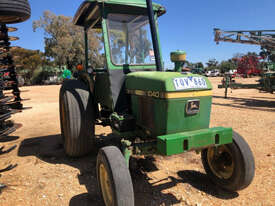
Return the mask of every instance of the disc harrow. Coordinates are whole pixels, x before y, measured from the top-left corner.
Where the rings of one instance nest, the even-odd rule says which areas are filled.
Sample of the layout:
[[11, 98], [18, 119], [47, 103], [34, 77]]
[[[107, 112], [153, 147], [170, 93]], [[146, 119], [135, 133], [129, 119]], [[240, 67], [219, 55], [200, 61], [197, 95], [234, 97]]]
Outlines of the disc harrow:
[[[21, 124], [16, 124], [12, 121], [8, 119], [14, 114], [28, 108], [23, 108], [22, 101], [23, 101], [20, 95], [21, 91], [19, 89], [19, 83], [17, 79], [17, 75], [16, 70], [19, 66], [14, 64], [14, 58], [11, 53], [10, 50], [18, 47], [11, 47], [11, 41], [15, 41], [19, 39], [18, 37], [9, 36], [9, 32], [17, 31], [17, 28], [13, 27], [9, 27], [5, 24], [11, 24], [20, 23], [25, 21], [30, 18], [31, 13], [31, 9], [28, 0], [0, 0], [0, 138], [4, 138], [22, 126]], [[0, 155], [8, 153], [15, 149], [17, 145], [15, 145], [4, 151], [4, 146], [0, 147]], [[8, 171], [16, 167], [18, 164], [12, 165], [12, 164], [7, 167], [1, 170], [0, 168], [0, 173]], [[0, 183], [0, 191], [6, 187], [6, 185]]]
[[[13, 27], [9, 27], [5, 24], [1, 24], [0, 29], [0, 136], [4, 136], [8, 135], [16, 130], [16, 125], [9, 119], [13, 113], [20, 111], [23, 107], [22, 103], [22, 99], [20, 95], [20, 92], [17, 78], [16, 67], [14, 63], [13, 58], [10, 52], [11, 48], [11, 42], [20, 39], [17, 37], [9, 36], [7, 33], [17, 31], [17, 29]], [[11, 90], [12, 96], [6, 96], [4, 91]]]

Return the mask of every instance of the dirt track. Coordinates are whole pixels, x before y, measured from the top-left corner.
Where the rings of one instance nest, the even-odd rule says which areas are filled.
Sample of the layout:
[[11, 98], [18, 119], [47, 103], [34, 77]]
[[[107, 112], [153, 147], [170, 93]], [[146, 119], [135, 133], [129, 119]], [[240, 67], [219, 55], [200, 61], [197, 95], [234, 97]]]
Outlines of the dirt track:
[[[211, 121], [211, 126], [217, 126], [232, 127], [246, 139], [254, 153], [256, 164], [256, 175], [252, 184], [246, 189], [237, 193], [230, 193], [222, 190], [211, 183], [203, 170], [199, 155], [188, 153], [171, 157], [153, 157], [149, 159], [139, 161], [140, 170], [132, 173], [137, 206], [180, 205], [192, 205], [196, 206], [205, 205], [231, 205], [270, 206], [275, 205], [275, 94], [261, 93], [255, 89], [245, 90], [234, 90], [228, 99], [223, 99], [223, 90], [216, 89], [220, 78], [211, 78], [214, 88], [214, 94]], [[60, 135], [59, 120], [58, 98], [59, 86], [34, 86], [21, 89], [30, 91], [22, 94], [23, 98], [30, 98], [31, 100], [23, 103], [27, 107], [32, 107], [32, 109], [26, 110], [13, 116], [14, 120], [23, 124], [22, 128], [16, 131], [10, 138], [0, 139], [0, 145], [10, 146], [17, 144], [17, 149], [8, 154], [0, 155], [0, 169], [11, 163], [19, 164], [16, 168], [8, 172], [3, 173], [0, 182], [9, 186], [0, 193], [0, 206], [92, 206], [103, 206], [96, 183], [95, 170], [95, 153], [80, 159], [72, 159], [66, 157], [62, 148]], [[110, 130], [97, 127], [97, 134], [106, 135]], [[252, 82], [252, 78], [246, 81]]]

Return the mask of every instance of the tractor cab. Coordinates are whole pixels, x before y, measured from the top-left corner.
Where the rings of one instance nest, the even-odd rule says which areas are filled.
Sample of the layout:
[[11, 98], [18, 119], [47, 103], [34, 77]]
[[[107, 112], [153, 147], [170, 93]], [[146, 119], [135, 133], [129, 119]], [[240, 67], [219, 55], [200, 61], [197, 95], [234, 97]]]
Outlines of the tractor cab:
[[[98, 29], [102, 31], [103, 38], [106, 58], [106, 69], [112, 70], [113, 69], [156, 69], [155, 66], [154, 52], [150, 27], [146, 4], [144, 0], [125, 1], [117, 0], [104, 1], [98, 0], [90, 0], [83, 3], [78, 10], [74, 18], [74, 23], [85, 28], [85, 30], [92, 29]], [[155, 18], [165, 13], [165, 9], [161, 6], [157, 4], [153, 4]]]
[[[88, 67], [88, 51], [89, 53], [88, 42], [89, 37], [87, 31], [90, 29], [95, 29], [102, 32], [104, 47], [104, 55], [105, 57], [104, 68], [93, 68], [95, 74], [95, 85], [94, 89], [95, 99], [100, 103], [102, 108], [120, 113], [124, 111], [128, 106], [128, 101], [124, 94], [125, 94], [125, 75], [131, 72], [138, 71], [152, 71], [157, 70], [151, 32], [147, 10], [146, 1], [142, 0], [123, 1], [119, 0], [110, 0], [108, 1], [94, 0], [84, 1], [78, 10], [74, 18], [74, 24], [84, 27], [86, 47], [86, 70]], [[160, 16], [165, 13], [165, 9], [161, 5], [153, 4], [153, 8], [155, 20]], [[101, 92], [103, 87], [106, 92]], [[158, 35], [156, 37], [159, 43]]]

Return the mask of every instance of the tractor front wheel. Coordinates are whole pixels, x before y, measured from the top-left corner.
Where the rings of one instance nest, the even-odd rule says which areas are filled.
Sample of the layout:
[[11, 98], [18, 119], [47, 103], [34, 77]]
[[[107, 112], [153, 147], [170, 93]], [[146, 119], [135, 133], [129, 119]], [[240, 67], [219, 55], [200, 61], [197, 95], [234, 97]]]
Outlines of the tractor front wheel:
[[246, 188], [252, 181], [254, 176], [255, 170], [255, 164], [253, 155], [249, 146], [243, 138], [237, 133], [233, 132], [233, 143], [216, 147], [211, 147], [203, 150], [201, 156], [203, 165], [207, 174], [214, 183], [225, 189], [229, 191], [237, 191]]
[[134, 195], [132, 182], [129, 170], [126, 165], [126, 161], [124, 157], [118, 148], [114, 146], [108, 146], [100, 149], [97, 159], [97, 175], [98, 183], [105, 205], [106, 206], [134, 206]]
[[61, 132], [64, 148], [67, 155], [73, 157], [78, 157], [86, 154], [90, 152], [94, 145], [94, 130], [95, 132], [94, 123], [94, 109], [92, 97], [86, 84], [78, 80], [66, 80], [63, 84], [60, 90], [59, 102], [60, 112], [60, 120]]

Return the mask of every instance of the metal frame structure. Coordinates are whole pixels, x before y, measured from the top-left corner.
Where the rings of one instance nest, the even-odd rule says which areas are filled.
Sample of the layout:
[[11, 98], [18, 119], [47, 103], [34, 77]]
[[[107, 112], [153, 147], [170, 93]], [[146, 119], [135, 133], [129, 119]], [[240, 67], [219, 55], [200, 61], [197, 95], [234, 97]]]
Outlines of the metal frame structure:
[[214, 30], [215, 36], [215, 41], [217, 44], [221, 41], [225, 42], [238, 43], [254, 45], [258, 45], [265, 49], [270, 50], [275, 50], [275, 30], [249, 30], [229, 31], [224, 31], [220, 29], [215, 28]]
[[[246, 44], [255, 45], [259, 45], [264, 50], [267, 55], [275, 55], [275, 30], [250, 30], [228, 31], [224, 31], [220, 29], [214, 28], [214, 36], [215, 36], [214, 40], [218, 45], [220, 41], [226, 42]], [[221, 85], [219, 85], [219, 88], [225, 88], [225, 98], [227, 98], [227, 94], [228, 88], [241, 88], [245, 89], [255, 88], [272, 93], [275, 91], [275, 71], [263, 72], [262, 77], [259, 81], [259, 84], [237, 84], [233, 81], [231, 75], [225, 75]], [[268, 58], [272, 61], [275, 59]]]

